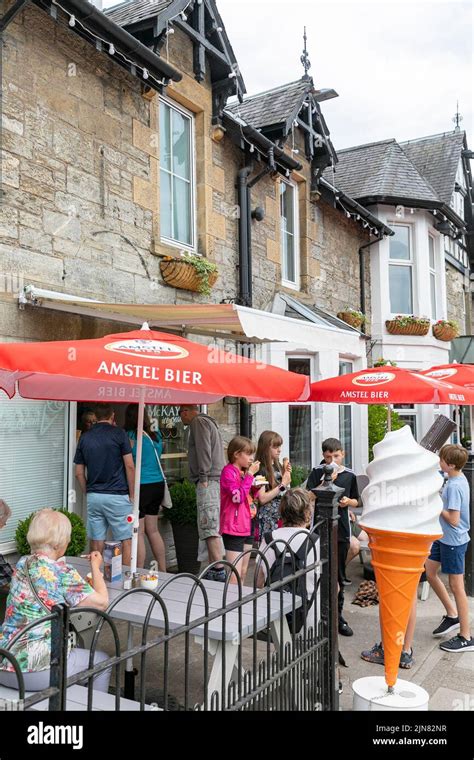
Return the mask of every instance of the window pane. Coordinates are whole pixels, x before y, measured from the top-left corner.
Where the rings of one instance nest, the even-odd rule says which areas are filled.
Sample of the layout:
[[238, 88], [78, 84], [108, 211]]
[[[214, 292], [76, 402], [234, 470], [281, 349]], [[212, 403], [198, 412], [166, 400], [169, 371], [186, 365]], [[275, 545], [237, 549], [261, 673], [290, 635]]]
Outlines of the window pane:
[[170, 113], [171, 109], [161, 101], [160, 106], [160, 134], [159, 138], [160, 148], [160, 164], [161, 168], [171, 169], [171, 155], [170, 132]]
[[390, 244], [389, 254], [391, 259], [410, 260], [409, 233], [409, 228], [405, 226], [393, 225], [392, 228], [396, 235], [389, 237], [389, 246]]
[[172, 112], [172, 136], [173, 158], [173, 172], [179, 176], [189, 180], [191, 178], [190, 165], [190, 142], [189, 138], [190, 126], [190, 120], [174, 109]]
[[191, 232], [191, 218], [190, 183], [176, 177], [173, 177], [173, 239], [188, 245], [192, 245]]
[[289, 454], [291, 465], [304, 467], [309, 472], [312, 466], [311, 453], [311, 405], [302, 405], [300, 406], [289, 406]]
[[344, 464], [351, 469], [352, 465], [352, 410], [350, 405], [339, 405], [339, 438], [345, 451]]
[[348, 361], [341, 360], [339, 363], [339, 375], [343, 375], [347, 374], [352, 373], [353, 369], [353, 365], [352, 362]]
[[293, 204], [293, 188], [284, 182], [280, 182], [280, 205], [281, 211], [282, 229], [290, 233], [294, 233]]
[[300, 358], [288, 358], [288, 370], [296, 373], [305, 375], [309, 377], [311, 373], [311, 363], [310, 359]]
[[434, 241], [430, 234], [429, 239], [429, 265], [431, 269], [435, 270], [435, 260], [434, 245]]
[[285, 279], [291, 282], [295, 282], [295, 263], [294, 240], [294, 236], [287, 234], [285, 235], [284, 256], [284, 273], [283, 275]]
[[171, 188], [171, 175], [164, 171], [160, 171], [160, 233], [162, 237], [172, 238], [172, 211]]
[[413, 436], [416, 440], [417, 436], [417, 432], [416, 415], [409, 415], [401, 414], [398, 412], [401, 420], [404, 424], [408, 425], [412, 429]]
[[434, 274], [430, 273], [431, 305], [431, 317], [436, 320], [436, 279]]
[[389, 265], [390, 294], [390, 307], [392, 313], [413, 314], [411, 267], [405, 266]]
[[284, 182], [280, 182], [280, 204], [281, 226], [282, 262], [283, 278], [284, 279], [294, 283], [296, 280], [295, 251], [294, 226], [294, 189]]

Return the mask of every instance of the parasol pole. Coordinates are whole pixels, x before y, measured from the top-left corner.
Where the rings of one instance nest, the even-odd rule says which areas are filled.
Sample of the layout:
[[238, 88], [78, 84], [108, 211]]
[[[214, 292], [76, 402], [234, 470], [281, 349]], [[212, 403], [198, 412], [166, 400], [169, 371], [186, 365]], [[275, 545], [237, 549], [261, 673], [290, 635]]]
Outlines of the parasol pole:
[[133, 519], [131, 555], [131, 564], [130, 568], [132, 573], [136, 572], [137, 566], [138, 533], [139, 531], [139, 510], [142, 454], [143, 436], [144, 409], [145, 403], [145, 387], [141, 387], [140, 392], [138, 412], [137, 431], [137, 444], [135, 468]]
[[387, 406], [387, 432], [390, 432], [391, 430], [391, 406], [390, 402]]

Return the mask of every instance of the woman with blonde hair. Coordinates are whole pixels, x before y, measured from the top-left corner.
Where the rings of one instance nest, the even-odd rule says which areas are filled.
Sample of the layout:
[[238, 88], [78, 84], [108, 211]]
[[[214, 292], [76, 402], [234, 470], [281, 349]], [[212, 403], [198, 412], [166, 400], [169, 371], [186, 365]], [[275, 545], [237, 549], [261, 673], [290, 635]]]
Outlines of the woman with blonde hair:
[[[104, 610], [108, 607], [108, 593], [100, 567], [103, 559], [98, 551], [90, 554], [92, 586], [81, 578], [77, 570], [60, 559], [65, 554], [71, 538], [71, 522], [62, 512], [46, 508], [37, 512], [31, 522], [27, 536], [32, 555], [24, 556], [18, 561], [11, 583], [4, 624], [0, 632], [0, 648], [9, 648], [9, 642], [27, 625], [48, 615], [55, 605], [65, 603], [72, 607], [86, 606]], [[48, 688], [50, 679], [51, 639], [51, 622], [46, 622], [30, 629], [14, 643], [10, 651], [15, 657], [23, 674], [26, 691], [39, 691]], [[72, 648], [69, 644], [67, 663], [67, 676], [78, 673], [89, 668], [89, 650]], [[0, 684], [12, 688], [18, 688], [17, 678], [11, 663], [3, 659], [0, 663]], [[110, 669], [94, 677], [94, 686], [97, 690], [107, 692], [110, 678]], [[95, 652], [94, 665], [108, 658], [104, 652]]]

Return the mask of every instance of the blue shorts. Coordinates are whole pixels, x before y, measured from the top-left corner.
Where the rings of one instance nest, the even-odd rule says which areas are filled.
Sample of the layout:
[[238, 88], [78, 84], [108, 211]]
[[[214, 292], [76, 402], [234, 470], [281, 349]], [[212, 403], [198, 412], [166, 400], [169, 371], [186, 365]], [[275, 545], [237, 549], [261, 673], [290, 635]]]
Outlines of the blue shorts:
[[465, 556], [469, 543], [469, 541], [461, 545], [454, 546], [443, 543], [437, 539], [432, 545], [429, 559], [441, 563], [441, 571], [446, 574], [451, 574], [455, 575], [464, 574], [465, 568]]
[[127, 494], [87, 493], [87, 533], [89, 539], [100, 541], [106, 540], [108, 527], [111, 529], [113, 540], [121, 541], [132, 538], [132, 525], [126, 521], [126, 517], [133, 512], [133, 506]]

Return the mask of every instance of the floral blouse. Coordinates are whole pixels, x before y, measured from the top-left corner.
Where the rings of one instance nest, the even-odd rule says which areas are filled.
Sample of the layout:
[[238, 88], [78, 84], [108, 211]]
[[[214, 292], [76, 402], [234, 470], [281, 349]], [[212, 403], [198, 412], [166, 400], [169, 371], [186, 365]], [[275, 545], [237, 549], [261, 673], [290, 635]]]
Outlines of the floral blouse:
[[[50, 609], [57, 604], [66, 603], [73, 608], [93, 592], [92, 588], [79, 574], [76, 569], [62, 561], [56, 561], [39, 552], [32, 555], [23, 557], [18, 562], [11, 583], [3, 626], [0, 626], [0, 648], [8, 648], [8, 643], [24, 626], [47, 615], [46, 611], [33, 594], [25, 571], [25, 561], [29, 560], [29, 573], [34, 589], [44, 604]], [[14, 644], [11, 650], [23, 672], [46, 670], [50, 668], [51, 635], [51, 621], [32, 628]], [[0, 659], [0, 669], [14, 671], [12, 664], [4, 659]]]

